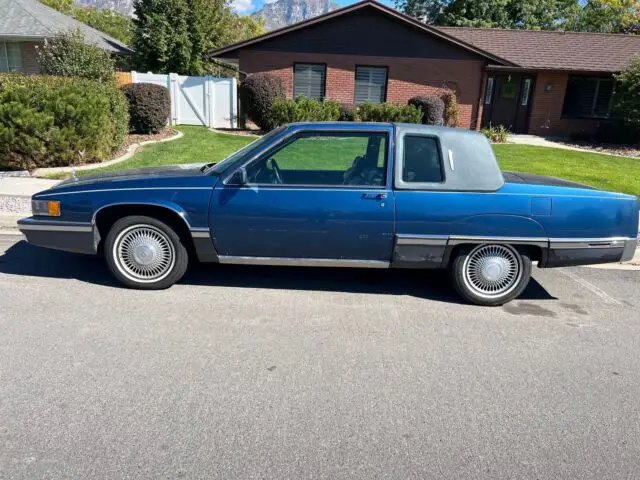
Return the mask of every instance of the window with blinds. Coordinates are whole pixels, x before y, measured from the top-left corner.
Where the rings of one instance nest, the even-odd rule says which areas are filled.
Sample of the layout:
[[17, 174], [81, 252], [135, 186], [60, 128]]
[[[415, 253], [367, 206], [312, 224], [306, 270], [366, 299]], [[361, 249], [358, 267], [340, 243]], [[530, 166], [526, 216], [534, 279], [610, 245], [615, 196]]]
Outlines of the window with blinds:
[[21, 57], [21, 51], [20, 44], [15, 42], [0, 42], [0, 72], [16, 72], [20, 71], [22, 66]]
[[601, 118], [610, 116], [611, 105], [614, 88], [614, 80], [610, 77], [592, 77], [570, 76], [567, 85], [563, 108], [563, 116], [577, 118]]
[[356, 66], [355, 91], [355, 102], [357, 106], [363, 103], [371, 103], [375, 104], [384, 102], [386, 98], [387, 75], [388, 71], [386, 67]]
[[294, 64], [294, 98], [301, 95], [311, 99], [323, 99], [325, 95], [326, 67], [324, 64]]

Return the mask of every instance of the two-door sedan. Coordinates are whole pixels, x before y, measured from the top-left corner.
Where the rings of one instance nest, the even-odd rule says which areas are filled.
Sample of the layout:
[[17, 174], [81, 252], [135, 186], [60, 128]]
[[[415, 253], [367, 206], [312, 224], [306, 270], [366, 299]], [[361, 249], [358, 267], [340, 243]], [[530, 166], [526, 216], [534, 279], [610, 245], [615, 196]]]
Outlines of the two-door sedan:
[[623, 261], [633, 258], [638, 238], [638, 200], [635, 196], [606, 192], [570, 182], [532, 175], [501, 173], [487, 138], [473, 131], [417, 125], [372, 123], [298, 123], [278, 128], [218, 163], [203, 166], [155, 168], [70, 179], [33, 196], [33, 216], [19, 221], [19, 228], [33, 245], [89, 254], [103, 254], [113, 275], [128, 288], [165, 289], [181, 279], [190, 259], [215, 263], [383, 268], [449, 268], [456, 290], [468, 301], [483, 305], [499, 305], [519, 296], [530, 280], [532, 260], [541, 268]]

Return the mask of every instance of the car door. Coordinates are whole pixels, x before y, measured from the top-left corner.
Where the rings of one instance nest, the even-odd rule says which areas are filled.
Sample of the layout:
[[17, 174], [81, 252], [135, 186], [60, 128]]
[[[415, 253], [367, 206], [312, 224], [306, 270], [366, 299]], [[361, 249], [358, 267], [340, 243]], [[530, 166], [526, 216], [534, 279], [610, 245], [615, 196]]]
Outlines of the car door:
[[222, 260], [245, 258], [248, 263], [253, 259], [311, 259], [389, 262], [393, 246], [394, 208], [389, 174], [391, 126], [379, 125], [365, 129], [307, 130], [294, 128], [286, 138], [228, 173], [213, 192], [210, 208], [210, 226], [215, 246]]

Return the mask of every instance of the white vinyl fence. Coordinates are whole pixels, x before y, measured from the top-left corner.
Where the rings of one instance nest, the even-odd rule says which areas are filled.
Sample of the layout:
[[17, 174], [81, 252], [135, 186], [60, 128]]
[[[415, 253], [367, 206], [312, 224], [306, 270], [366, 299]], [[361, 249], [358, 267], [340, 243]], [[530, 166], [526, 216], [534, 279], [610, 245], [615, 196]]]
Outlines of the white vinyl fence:
[[170, 125], [201, 125], [213, 128], [237, 128], [237, 78], [222, 78], [207, 76], [182, 76], [172, 73], [167, 75], [148, 73], [143, 73], [131, 71], [131, 83], [152, 83], [168, 87], [171, 98], [171, 112]]

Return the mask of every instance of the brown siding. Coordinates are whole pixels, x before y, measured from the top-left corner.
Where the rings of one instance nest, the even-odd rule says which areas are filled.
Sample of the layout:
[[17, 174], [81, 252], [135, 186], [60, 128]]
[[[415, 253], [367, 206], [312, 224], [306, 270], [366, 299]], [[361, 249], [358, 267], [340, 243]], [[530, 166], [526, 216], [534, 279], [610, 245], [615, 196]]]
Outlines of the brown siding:
[[482, 70], [485, 62], [481, 60], [428, 59], [416, 59], [376, 56], [361, 57], [350, 55], [306, 53], [272, 52], [243, 49], [240, 53], [240, 69], [247, 73], [268, 72], [279, 76], [284, 80], [289, 97], [293, 96], [293, 62], [322, 63], [327, 64], [326, 89], [326, 97], [348, 104], [354, 104], [355, 84], [355, 65], [375, 65], [388, 67], [387, 101], [405, 103], [413, 96], [438, 93], [439, 89], [445, 86], [456, 90], [461, 110], [461, 126], [467, 128], [475, 128], [477, 123], [478, 96], [481, 86]]
[[[249, 48], [275, 52], [350, 55], [377, 57], [422, 58], [480, 60], [484, 58], [463, 48], [425, 32], [417, 27], [404, 24], [373, 9], [366, 8], [353, 12], [263, 41]], [[235, 51], [221, 57], [236, 58], [239, 54]]]
[[[545, 72], [538, 73], [532, 100], [529, 127], [529, 134], [545, 136], [564, 136], [572, 133], [587, 132], [593, 132], [598, 124], [598, 120], [584, 119], [570, 119], [562, 118], [562, 111], [568, 77], [568, 72]], [[546, 91], [547, 84], [551, 86], [551, 91]]]
[[36, 74], [40, 73], [40, 69], [39, 64], [37, 58], [37, 51], [36, 47], [40, 44], [33, 42], [21, 42], [22, 71], [23, 73], [32, 74]]

